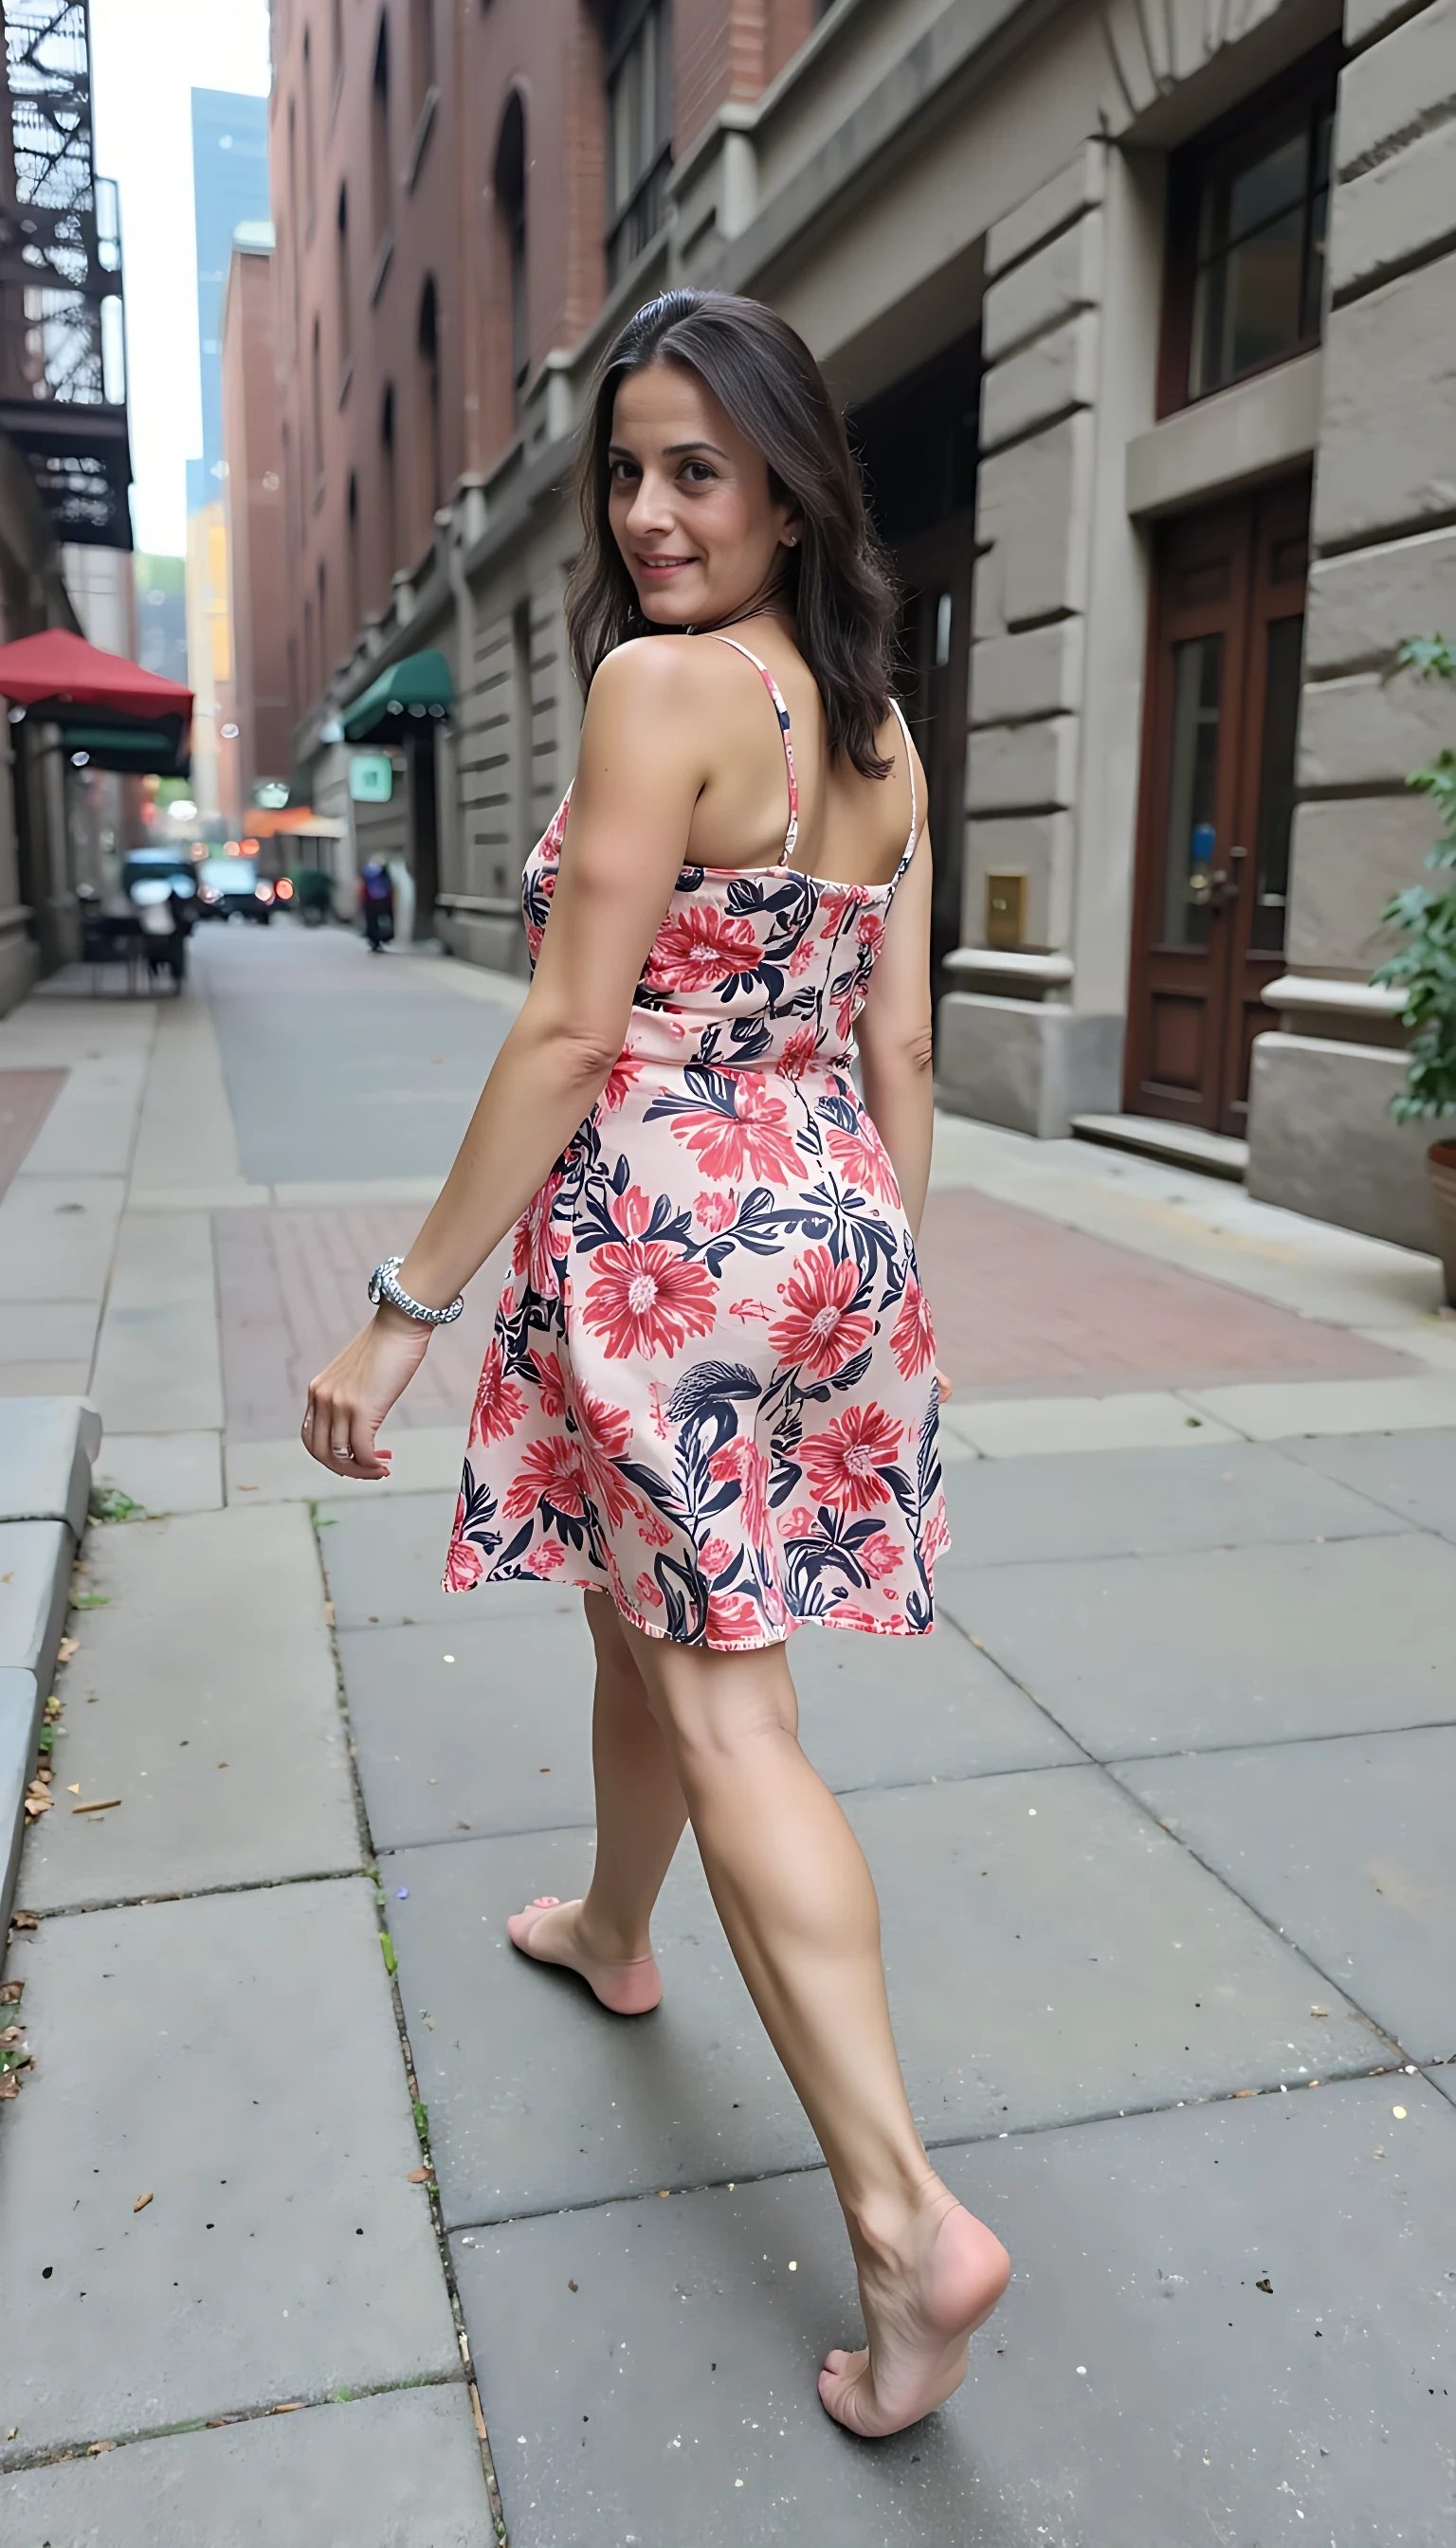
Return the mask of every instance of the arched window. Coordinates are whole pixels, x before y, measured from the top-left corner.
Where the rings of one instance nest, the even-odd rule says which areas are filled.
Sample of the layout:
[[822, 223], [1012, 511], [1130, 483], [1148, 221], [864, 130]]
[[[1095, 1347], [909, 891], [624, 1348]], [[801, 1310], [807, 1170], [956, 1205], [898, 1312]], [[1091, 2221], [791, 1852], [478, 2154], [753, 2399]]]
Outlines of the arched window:
[[304, 105], [305, 200], [308, 228], [312, 229], [316, 215], [316, 188], [317, 172], [313, 70], [310, 32], [305, 28], [302, 51], [302, 78]]
[[380, 434], [380, 526], [383, 598], [388, 599], [391, 576], [399, 563], [397, 475], [396, 470], [396, 424], [394, 388], [386, 386], [382, 403]]
[[347, 187], [341, 184], [337, 200], [335, 257], [337, 319], [340, 375], [348, 368], [352, 353], [352, 317], [351, 308]]
[[320, 323], [317, 315], [313, 324], [311, 352], [311, 379], [314, 475], [317, 489], [321, 485], [323, 474], [323, 447]]
[[371, 102], [371, 184], [374, 244], [381, 245], [389, 227], [392, 203], [390, 159], [390, 57], [388, 18], [381, 16], [373, 63]]
[[411, 124], [416, 123], [437, 83], [435, 0], [410, 0], [410, 104]]
[[428, 275], [420, 298], [417, 333], [418, 379], [418, 413], [417, 422], [421, 507], [429, 522], [443, 501], [440, 418], [440, 390], [437, 296], [434, 278]]
[[504, 111], [496, 157], [495, 192], [508, 278], [509, 308], [509, 367], [513, 396], [518, 406], [529, 372], [529, 330], [526, 215], [526, 156], [524, 115], [519, 92], [513, 92]]

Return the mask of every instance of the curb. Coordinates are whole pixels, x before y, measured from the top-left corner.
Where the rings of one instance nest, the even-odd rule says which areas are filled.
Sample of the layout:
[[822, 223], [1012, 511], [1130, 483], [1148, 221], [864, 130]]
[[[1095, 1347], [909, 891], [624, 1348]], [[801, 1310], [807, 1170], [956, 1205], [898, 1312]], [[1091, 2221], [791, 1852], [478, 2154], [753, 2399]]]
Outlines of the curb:
[[0, 1399], [0, 1938], [10, 1918], [24, 1833], [24, 1796], [35, 1766], [41, 1714], [52, 1682], [65, 1617], [72, 1563], [85, 1529], [92, 1471], [102, 1436], [101, 1417], [85, 1399]]

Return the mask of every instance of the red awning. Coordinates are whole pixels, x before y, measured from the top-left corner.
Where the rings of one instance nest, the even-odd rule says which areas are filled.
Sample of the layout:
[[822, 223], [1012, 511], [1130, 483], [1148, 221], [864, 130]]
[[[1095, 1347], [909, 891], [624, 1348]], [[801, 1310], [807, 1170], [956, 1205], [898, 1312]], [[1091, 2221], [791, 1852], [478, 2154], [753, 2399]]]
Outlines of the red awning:
[[0, 648], [0, 695], [27, 706], [45, 702], [87, 707], [135, 718], [172, 717], [191, 720], [194, 693], [182, 685], [145, 671], [131, 661], [99, 649], [68, 630], [50, 629]]

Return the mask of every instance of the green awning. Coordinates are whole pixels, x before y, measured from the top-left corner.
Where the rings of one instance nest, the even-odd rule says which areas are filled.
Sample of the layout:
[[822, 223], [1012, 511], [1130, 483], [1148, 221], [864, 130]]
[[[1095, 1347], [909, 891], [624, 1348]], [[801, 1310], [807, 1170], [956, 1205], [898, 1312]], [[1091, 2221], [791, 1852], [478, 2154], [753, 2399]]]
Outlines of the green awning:
[[431, 648], [406, 657], [383, 672], [342, 714], [343, 735], [352, 743], [373, 737], [386, 729], [407, 730], [404, 720], [416, 723], [429, 716], [440, 717], [448, 713], [454, 700], [449, 668], [442, 653]]

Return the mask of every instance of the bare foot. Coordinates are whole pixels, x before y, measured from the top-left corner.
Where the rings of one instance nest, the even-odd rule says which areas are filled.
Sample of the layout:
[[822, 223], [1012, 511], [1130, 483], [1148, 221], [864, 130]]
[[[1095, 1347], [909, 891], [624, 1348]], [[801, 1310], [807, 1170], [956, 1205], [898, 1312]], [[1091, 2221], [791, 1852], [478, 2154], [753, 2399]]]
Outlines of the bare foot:
[[617, 2015], [632, 2016], [648, 2013], [659, 2005], [663, 1995], [661, 1976], [652, 1954], [623, 1959], [590, 1954], [581, 1936], [582, 1900], [562, 1904], [556, 1897], [540, 1897], [522, 1911], [509, 1917], [506, 1924], [511, 1944], [536, 1960], [566, 1967], [582, 1976], [602, 2006]]
[[819, 2379], [820, 2398], [829, 2413], [852, 2431], [869, 2438], [898, 2432], [937, 2409], [958, 2389], [965, 2375], [968, 2336], [992, 2313], [1010, 2278], [1010, 2260], [997, 2237], [941, 2187], [897, 2241], [859, 2257], [860, 2289], [869, 2342], [864, 2350], [829, 2352]]

